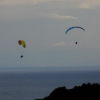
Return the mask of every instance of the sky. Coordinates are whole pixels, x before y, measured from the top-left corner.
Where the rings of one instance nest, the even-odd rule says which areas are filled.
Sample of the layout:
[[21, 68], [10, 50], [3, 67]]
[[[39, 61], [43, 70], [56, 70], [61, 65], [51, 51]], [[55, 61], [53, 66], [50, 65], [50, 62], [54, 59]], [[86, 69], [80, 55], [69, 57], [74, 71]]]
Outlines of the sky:
[[[100, 15], [100, 0], [0, 0], [0, 68], [5, 67], [19, 67], [23, 66], [30, 67], [28, 66], [35, 67], [42, 67], [40, 66], [47, 67], [61, 67], [70, 66], [74, 67], [81, 66], [79, 67], [88, 66], [100, 66], [100, 21], [99, 23]], [[74, 29], [68, 32], [68, 34], [65, 34], [65, 31], [72, 26], [80, 26], [84, 28], [85, 32], [79, 29]], [[21, 48], [18, 44], [18, 40], [22, 40], [20, 39], [25, 40], [26, 44], [26, 48]], [[24, 57], [21, 59], [20, 57], [22, 53]], [[75, 42], [77, 41], [79, 42], [76, 46]]]

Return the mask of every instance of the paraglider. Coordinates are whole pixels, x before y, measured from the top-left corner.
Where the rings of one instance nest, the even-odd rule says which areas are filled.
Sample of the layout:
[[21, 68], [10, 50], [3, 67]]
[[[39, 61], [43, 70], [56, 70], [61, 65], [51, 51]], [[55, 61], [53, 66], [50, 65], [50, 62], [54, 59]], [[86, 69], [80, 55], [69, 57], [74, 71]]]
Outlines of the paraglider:
[[72, 29], [76, 28], [83, 29], [81, 30], [85, 31], [85, 29], [81, 27], [77, 26], [73, 26], [75, 27], [71, 27], [66, 30], [65, 34], [67, 34], [69, 30], [70, 31]]
[[[66, 34], [71, 30], [75, 28], [78, 28], [83, 30], [84, 32], [85, 30], [85, 29], [79, 26], [75, 26], [68, 28], [65, 33]], [[78, 42], [75, 42], [76, 45]]]
[[[26, 44], [24, 40], [18, 40], [18, 44], [24, 48], [26, 48]], [[23, 58], [23, 55], [21, 55], [20, 58]]]

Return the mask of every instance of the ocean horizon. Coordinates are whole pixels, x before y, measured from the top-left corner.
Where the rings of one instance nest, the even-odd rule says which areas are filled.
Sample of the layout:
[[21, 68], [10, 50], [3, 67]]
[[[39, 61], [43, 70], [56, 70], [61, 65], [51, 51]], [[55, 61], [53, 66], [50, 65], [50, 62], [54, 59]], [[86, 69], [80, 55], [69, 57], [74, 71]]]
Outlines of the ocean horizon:
[[38, 67], [30, 68], [26, 67], [20, 68], [0, 68], [0, 96], [1, 100], [35, 100], [37, 98], [43, 98], [47, 96], [56, 88], [65, 86], [68, 89], [70, 89], [74, 87], [75, 86], [80, 86], [84, 83], [100, 83], [100, 73], [99, 66], [97, 67], [84, 67], [86, 68], [80, 67], [82, 68], [76, 67], [77, 68], [73, 67]]

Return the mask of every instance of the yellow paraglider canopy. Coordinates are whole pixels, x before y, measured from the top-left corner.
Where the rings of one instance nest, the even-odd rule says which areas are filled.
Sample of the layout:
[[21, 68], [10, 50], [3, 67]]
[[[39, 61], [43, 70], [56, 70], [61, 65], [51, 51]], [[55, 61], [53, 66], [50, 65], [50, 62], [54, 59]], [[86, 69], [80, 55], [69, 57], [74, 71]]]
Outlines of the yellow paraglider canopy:
[[20, 40], [19, 39], [18, 44], [24, 46], [22, 47], [26, 48], [26, 44], [24, 40]]

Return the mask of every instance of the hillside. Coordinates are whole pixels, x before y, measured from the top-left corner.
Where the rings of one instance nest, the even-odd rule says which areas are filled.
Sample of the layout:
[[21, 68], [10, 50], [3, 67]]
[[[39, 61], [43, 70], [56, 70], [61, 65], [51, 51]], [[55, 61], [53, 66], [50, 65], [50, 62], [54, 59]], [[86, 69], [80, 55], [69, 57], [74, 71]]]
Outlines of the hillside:
[[34, 99], [37, 100], [100, 100], [100, 84], [96, 83], [92, 84], [88, 83], [88, 84], [83, 83], [82, 86], [76, 86], [71, 89], [67, 89], [66, 87], [59, 87], [55, 89], [51, 92], [49, 96], [47, 96], [42, 99]]

